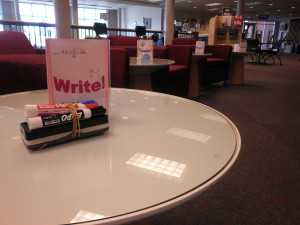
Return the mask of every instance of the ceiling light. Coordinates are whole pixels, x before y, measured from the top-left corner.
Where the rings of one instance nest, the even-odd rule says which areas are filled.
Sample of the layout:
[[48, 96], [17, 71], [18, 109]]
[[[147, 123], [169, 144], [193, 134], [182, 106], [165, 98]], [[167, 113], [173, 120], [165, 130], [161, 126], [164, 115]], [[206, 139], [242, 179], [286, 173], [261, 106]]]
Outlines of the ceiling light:
[[297, 7], [293, 6], [290, 8], [294, 8], [293, 9]]
[[206, 11], [217, 11], [221, 9], [219, 8], [209, 8], [211, 9], [206, 9]]
[[244, 4], [248, 6], [259, 5], [264, 4], [264, 2], [248, 2], [250, 3], [246, 3]]
[[278, 10], [278, 12], [282, 10], [278, 9], [277, 12]]
[[214, 6], [223, 5], [223, 3], [207, 3], [209, 4], [205, 4], [205, 6], [210, 6], [208, 7]]
[[269, 6], [273, 6], [274, 4], [273, 3], [269, 3]]
[[163, 0], [161, 0], [147, 0], [150, 2], [159, 2]]

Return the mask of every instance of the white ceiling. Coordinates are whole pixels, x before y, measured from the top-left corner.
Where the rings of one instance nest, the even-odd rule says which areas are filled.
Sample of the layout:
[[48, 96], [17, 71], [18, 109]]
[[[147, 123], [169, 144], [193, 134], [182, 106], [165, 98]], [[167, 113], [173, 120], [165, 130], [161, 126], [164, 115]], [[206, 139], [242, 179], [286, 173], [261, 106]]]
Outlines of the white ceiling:
[[[300, 0], [244, 0], [245, 4], [244, 11], [245, 18], [252, 18], [255, 20], [259, 17], [256, 15], [267, 13], [269, 14], [269, 20], [282, 20], [287, 19], [300, 18]], [[215, 16], [216, 15], [221, 15], [222, 7], [232, 7], [235, 13], [236, 8], [237, 4], [235, 0], [175, 0], [175, 6], [176, 10], [189, 10], [193, 11], [198, 12], [202, 15], [203, 14], [207, 17]], [[110, 8], [126, 7], [126, 5], [145, 5], [157, 7], [164, 7], [165, 0], [111, 0], [107, 1], [93, 0], [79, 0], [79, 2], [83, 2], [85, 4], [101, 5], [106, 6]], [[222, 5], [216, 6], [204, 6], [208, 3], [222, 3]]]
[[[289, 19], [300, 18], [300, 0], [244, 0], [245, 4], [244, 11], [244, 15], [246, 19], [252, 18], [253, 20], [257, 20], [259, 14], [263, 14], [268, 13], [270, 21], [284, 20]], [[236, 7], [237, 5], [236, 0], [175, 0], [175, 7], [176, 11], [181, 10], [197, 12], [204, 17], [207, 18], [217, 15], [221, 15], [222, 9], [224, 7], [230, 7], [234, 9], [233, 13], [235, 14]], [[84, 5], [98, 6], [108, 9], [116, 9], [128, 6], [129, 5], [140, 5], [156, 7], [164, 7], [165, 0], [108, 0], [104, 1], [98, 0], [78, 0], [78, 3]], [[207, 3], [222, 3], [222, 5], [214, 6], [206, 6]], [[28, 0], [31, 1], [45, 1], [52, 2], [52, 0]]]

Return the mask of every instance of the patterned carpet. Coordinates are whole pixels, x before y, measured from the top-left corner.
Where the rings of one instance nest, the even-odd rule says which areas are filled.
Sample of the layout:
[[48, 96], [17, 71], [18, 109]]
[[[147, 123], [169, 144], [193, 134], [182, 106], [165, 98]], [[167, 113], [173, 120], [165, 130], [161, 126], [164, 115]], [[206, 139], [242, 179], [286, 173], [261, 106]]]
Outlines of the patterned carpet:
[[298, 56], [282, 56], [282, 65], [277, 64], [257, 65], [249, 64], [245, 58], [245, 85], [229, 85], [225, 87], [217, 84], [201, 90], [201, 96], [195, 100], [219, 110], [232, 120], [240, 131], [242, 142], [241, 152], [236, 162], [228, 173], [214, 186], [195, 198], [179, 206], [148, 219], [151, 225], [265, 225], [293, 225], [300, 224], [300, 93], [300, 62]]

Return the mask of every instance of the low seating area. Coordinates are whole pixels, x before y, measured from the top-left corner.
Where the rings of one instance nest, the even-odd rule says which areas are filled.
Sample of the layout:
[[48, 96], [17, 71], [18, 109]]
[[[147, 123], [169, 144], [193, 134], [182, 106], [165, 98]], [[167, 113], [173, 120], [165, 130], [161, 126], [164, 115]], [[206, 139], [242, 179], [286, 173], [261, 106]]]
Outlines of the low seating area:
[[[204, 68], [204, 72], [199, 75], [199, 86], [203, 86], [214, 83], [223, 82], [225, 85], [228, 80], [229, 74], [231, 54], [233, 50], [233, 47], [229, 45], [206, 45], [205, 48], [205, 53], [211, 53], [212, 55], [207, 57], [204, 61], [200, 62], [206, 64], [202, 67]], [[197, 39], [193, 38], [174, 38], [171, 44], [179, 46], [182, 45], [190, 46], [194, 52]]]
[[0, 33], [0, 95], [24, 91], [43, 89], [47, 88], [46, 62], [45, 58], [45, 54], [38, 54], [44, 51], [34, 49], [25, 35], [21, 32], [14, 32], [4, 31]]
[[[109, 41], [110, 39], [110, 44], [111, 48], [123, 48], [127, 50], [129, 54], [130, 57], [136, 57], [137, 55], [137, 42], [138, 38], [134, 36], [123, 36], [113, 35], [108, 37]], [[154, 50], [153, 53], [153, 57], [156, 58], [167, 58], [167, 47], [165, 46], [153, 46]]]
[[[20, 32], [8, 32], [4, 31], [0, 33], [0, 95], [24, 91], [43, 89], [47, 88], [47, 80], [45, 51], [40, 49], [38, 50], [33, 48], [24, 33]], [[153, 72], [151, 75], [152, 90], [155, 91], [174, 95], [182, 97], [187, 97], [191, 83], [190, 76], [192, 53], [195, 48], [196, 38], [175, 38], [172, 45], [164, 46], [154, 46], [154, 58], [161, 58], [173, 60], [175, 63], [163, 69]], [[130, 57], [136, 57], [137, 53], [137, 48], [136, 43], [139, 38], [130, 36], [109, 36], [111, 48], [110, 52], [111, 72], [111, 86], [116, 87], [129, 88], [129, 80]], [[209, 45], [205, 47], [205, 53], [213, 54], [201, 62], [201, 67], [204, 68], [204, 73], [199, 73], [199, 87], [205, 85], [218, 82], [226, 83], [228, 79], [230, 58], [232, 47], [224, 45]]]

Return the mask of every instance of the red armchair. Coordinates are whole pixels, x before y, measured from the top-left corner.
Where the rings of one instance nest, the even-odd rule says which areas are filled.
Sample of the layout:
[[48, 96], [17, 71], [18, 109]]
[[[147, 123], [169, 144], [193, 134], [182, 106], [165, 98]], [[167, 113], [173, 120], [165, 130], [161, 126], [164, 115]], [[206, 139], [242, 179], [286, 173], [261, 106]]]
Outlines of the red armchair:
[[228, 45], [208, 45], [206, 46], [205, 47], [205, 53], [212, 53], [212, 56], [208, 57], [205, 66], [205, 71], [203, 75], [199, 76], [199, 81], [201, 86], [214, 83], [221, 82], [225, 85], [228, 80], [229, 75], [230, 61], [232, 50], [232, 46]]
[[27, 38], [24, 33], [18, 32], [2, 31], [0, 34], [0, 72], [1, 70], [0, 79], [0, 95], [12, 93], [17, 92], [34, 90], [43, 89], [47, 88], [47, 78], [46, 69], [45, 54], [36, 54], [41, 52], [35, 50], [32, 46]]
[[162, 92], [165, 93], [182, 97], [187, 97], [188, 93], [190, 76], [190, 65], [191, 61], [192, 49], [190, 46], [178, 45], [179, 46], [173, 45], [167, 46], [168, 50], [168, 58], [175, 61], [175, 64], [169, 66], [169, 70], [163, 70], [156, 73], [152, 74], [152, 87], [154, 91]]
[[111, 87], [124, 88], [128, 88], [129, 77], [129, 55], [126, 49], [120, 48], [111, 48], [110, 51], [110, 65], [111, 83]]

